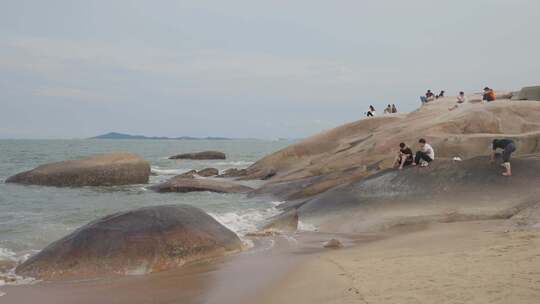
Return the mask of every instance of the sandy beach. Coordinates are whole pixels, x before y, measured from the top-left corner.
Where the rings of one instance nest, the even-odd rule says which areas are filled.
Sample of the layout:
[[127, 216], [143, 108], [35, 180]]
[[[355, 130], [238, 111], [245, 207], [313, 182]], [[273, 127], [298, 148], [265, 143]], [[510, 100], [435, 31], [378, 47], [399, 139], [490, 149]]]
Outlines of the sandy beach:
[[338, 250], [331, 250], [315, 256], [298, 266], [283, 280], [268, 289], [258, 297], [257, 303], [450, 303], [540, 303], [540, 230], [507, 230], [507, 225], [503, 220], [492, 221], [465, 222], [432, 224], [417, 231], [395, 236], [378, 241]]

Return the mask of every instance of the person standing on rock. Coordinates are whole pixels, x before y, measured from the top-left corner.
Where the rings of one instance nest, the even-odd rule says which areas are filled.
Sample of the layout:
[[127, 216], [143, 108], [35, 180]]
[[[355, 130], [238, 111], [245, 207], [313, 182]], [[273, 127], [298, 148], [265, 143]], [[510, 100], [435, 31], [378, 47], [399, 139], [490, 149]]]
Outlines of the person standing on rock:
[[412, 164], [413, 166], [419, 164], [423, 167], [427, 167], [435, 158], [435, 153], [433, 147], [429, 144], [428, 144], [424, 138], [420, 138], [419, 142], [421, 149], [418, 151], [416, 153], [414, 162]]
[[497, 149], [503, 149], [502, 155], [502, 159], [503, 163], [502, 166], [507, 170], [501, 174], [504, 176], [512, 176], [511, 163], [510, 165], [511, 154], [516, 151], [516, 147], [513, 140], [509, 139], [494, 139], [492, 143], [492, 151], [490, 161], [492, 163], [494, 163]]
[[400, 149], [397, 156], [394, 162], [394, 168], [399, 166], [399, 170], [402, 170], [404, 166], [407, 166], [412, 164], [414, 160], [413, 159], [413, 153], [411, 149], [404, 143], [400, 143], [399, 145]]

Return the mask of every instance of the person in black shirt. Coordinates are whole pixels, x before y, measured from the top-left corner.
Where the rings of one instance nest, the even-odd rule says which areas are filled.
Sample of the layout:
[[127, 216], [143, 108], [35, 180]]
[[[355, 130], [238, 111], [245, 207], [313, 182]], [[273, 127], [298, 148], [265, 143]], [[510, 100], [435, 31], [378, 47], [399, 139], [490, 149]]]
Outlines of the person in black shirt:
[[501, 174], [507, 176], [511, 176], [512, 174], [510, 161], [512, 153], [516, 151], [516, 147], [513, 140], [509, 139], [494, 139], [492, 143], [491, 163], [494, 163], [495, 159], [496, 151], [498, 148], [503, 150], [502, 155], [503, 165], [507, 171]]
[[370, 104], [368, 112], [366, 114], [367, 117], [374, 117], [376, 112], [375, 108], [371, 105]]
[[396, 158], [394, 162], [394, 167], [398, 167], [399, 165], [399, 169], [402, 170], [404, 166], [412, 165], [413, 161], [413, 153], [411, 149], [404, 143], [399, 143], [400, 149]]

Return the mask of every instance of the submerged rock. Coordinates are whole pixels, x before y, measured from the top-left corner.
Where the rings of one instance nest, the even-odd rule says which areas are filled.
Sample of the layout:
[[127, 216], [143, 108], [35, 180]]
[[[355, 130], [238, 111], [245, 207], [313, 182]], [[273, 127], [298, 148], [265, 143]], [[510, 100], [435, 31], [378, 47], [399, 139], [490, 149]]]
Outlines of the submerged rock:
[[50, 245], [16, 268], [17, 274], [43, 279], [55, 279], [71, 277], [89, 277], [110, 274], [141, 274], [175, 268], [189, 262], [221, 256], [228, 253], [241, 250], [242, 243], [235, 233], [226, 228], [200, 209], [186, 205], [163, 205], [143, 208], [109, 215], [88, 224]]
[[188, 153], [176, 155], [169, 157], [169, 159], [183, 159], [202, 160], [225, 159], [226, 159], [226, 155], [222, 152], [216, 151], [201, 151], [203, 152], [189, 153]]
[[206, 179], [196, 178], [189, 178], [178, 176], [170, 179], [162, 183], [149, 187], [152, 190], [159, 192], [187, 192], [206, 191], [222, 193], [246, 193], [251, 191], [254, 189], [240, 184], [225, 180]]
[[6, 183], [13, 183], [65, 187], [94, 186], [127, 185], [125, 184], [143, 184], [148, 182], [150, 171], [150, 167], [149, 163], [137, 155], [129, 153], [110, 153], [95, 155], [77, 160], [70, 160], [42, 165], [32, 170], [20, 173], [10, 177], [6, 181]]
[[219, 170], [215, 168], [206, 168], [197, 172], [197, 175], [204, 177], [207, 177], [216, 176], [219, 174]]

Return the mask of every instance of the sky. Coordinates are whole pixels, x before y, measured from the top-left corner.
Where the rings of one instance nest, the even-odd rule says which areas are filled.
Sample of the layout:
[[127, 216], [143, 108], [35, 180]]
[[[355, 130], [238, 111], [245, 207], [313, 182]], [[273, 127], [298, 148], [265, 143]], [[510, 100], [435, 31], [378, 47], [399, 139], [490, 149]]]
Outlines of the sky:
[[454, 94], [460, 90], [478, 93], [485, 85], [502, 90], [516, 90], [523, 86], [540, 84], [540, 17], [540, 1], [536, 0], [394, 0], [337, 0], [333, 1], [303, 0], [154, 1], [2, 0], [0, 12], [0, 138], [84, 138], [113, 131], [156, 136], [220, 136], [240, 138], [300, 138], [362, 117], [371, 103], [381, 112], [386, 104], [396, 104], [401, 111], [410, 111], [419, 106], [418, 96], [428, 89]]

